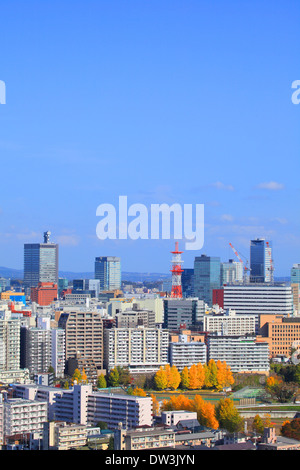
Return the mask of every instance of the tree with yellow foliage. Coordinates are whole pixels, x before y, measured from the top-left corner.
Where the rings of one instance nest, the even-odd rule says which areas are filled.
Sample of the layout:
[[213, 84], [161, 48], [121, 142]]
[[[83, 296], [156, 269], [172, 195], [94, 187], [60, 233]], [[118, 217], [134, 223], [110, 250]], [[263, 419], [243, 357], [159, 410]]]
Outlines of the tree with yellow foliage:
[[160, 411], [160, 405], [155, 395], [153, 394], [150, 395], [152, 399], [152, 408], [154, 416], [158, 416]]
[[181, 372], [181, 388], [184, 389], [188, 389], [189, 387], [189, 370], [187, 366], [185, 366]]
[[156, 373], [154, 379], [155, 385], [158, 390], [164, 390], [166, 387], [167, 389], [168, 381], [167, 375], [165, 369], [161, 366], [159, 370]]
[[215, 406], [211, 403], [204, 400], [203, 399], [200, 395], [196, 395], [193, 401], [193, 410], [197, 412], [197, 418], [200, 424], [206, 427], [209, 427], [214, 429], [218, 429], [219, 425], [219, 424], [216, 418]]
[[196, 365], [194, 364], [190, 367], [189, 372], [189, 384], [188, 388], [191, 390], [196, 390], [200, 388], [200, 382], [198, 373], [198, 369]]

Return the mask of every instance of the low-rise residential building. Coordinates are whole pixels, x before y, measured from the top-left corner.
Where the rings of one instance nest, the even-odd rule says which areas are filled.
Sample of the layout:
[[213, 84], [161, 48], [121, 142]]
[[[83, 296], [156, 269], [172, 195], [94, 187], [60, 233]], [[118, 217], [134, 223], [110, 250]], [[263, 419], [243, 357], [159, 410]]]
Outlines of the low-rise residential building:
[[62, 422], [48, 422], [44, 424], [43, 435], [43, 450], [67, 450], [79, 448], [84, 446], [87, 442], [87, 427], [84, 425]]
[[167, 447], [174, 448], [175, 446], [175, 431], [166, 429], [156, 428], [151, 428], [149, 429], [136, 429], [132, 430], [116, 429], [114, 435], [114, 446], [115, 450], [142, 450], [163, 448]]

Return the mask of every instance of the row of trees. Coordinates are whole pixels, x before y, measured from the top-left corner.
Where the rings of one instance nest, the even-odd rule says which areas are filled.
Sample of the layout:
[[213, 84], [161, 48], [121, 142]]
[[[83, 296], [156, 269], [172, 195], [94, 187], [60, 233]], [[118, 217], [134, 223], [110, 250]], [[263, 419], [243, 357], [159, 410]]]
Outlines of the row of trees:
[[164, 367], [160, 367], [154, 378], [155, 386], [157, 390], [163, 390], [167, 389], [176, 390], [179, 388], [187, 390], [213, 389], [220, 390], [224, 389], [226, 387], [233, 385], [234, 381], [230, 367], [225, 362], [211, 360], [206, 364], [197, 363], [193, 365], [189, 368], [185, 367], [180, 373], [176, 366], [170, 366], [169, 364]]
[[231, 399], [227, 398], [222, 399], [215, 405], [208, 401], [206, 401], [199, 395], [197, 395], [193, 398], [189, 398], [183, 395], [179, 395], [170, 398], [169, 400], [162, 400], [161, 411], [179, 410], [194, 411], [197, 413], [197, 419], [200, 425], [214, 429], [222, 428], [226, 429], [230, 432], [237, 432], [242, 430], [244, 422], [233, 402]]

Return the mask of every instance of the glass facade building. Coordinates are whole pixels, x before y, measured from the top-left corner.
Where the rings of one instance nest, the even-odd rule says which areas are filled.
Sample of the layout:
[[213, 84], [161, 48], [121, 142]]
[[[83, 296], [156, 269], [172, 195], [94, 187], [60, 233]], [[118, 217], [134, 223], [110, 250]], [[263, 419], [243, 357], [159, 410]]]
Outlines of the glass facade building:
[[37, 286], [39, 282], [58, 284], [58, 245], [50, 242], [48, 238], [44, 238], [48, 241], [44, 243], [24, 244], [24, 286], [26, 290]]
[[254, 282], [259, 283], [272, 281], [272, 275], [271, 271], [272, 263], [272, 242], [264, 239], [256, 239], [250, 241], [250, 282]]
[[210, 306], [212, 306], [212, 299], [213, 289], [219, 289], [221, 285], [221, 274], [220, 276], [221, 268], [220, 257], [210, 257], [203, 254], [199, 257], [195, 257], [194, 264], [194, 295], [205, 302]]
[[100, 291], [105, 291], [116, 290], [121, 288], [121, 263], [120, 258], [111, 256], [105, 257], [96, 257], [95, 262], [95, 279], [100, 280]]

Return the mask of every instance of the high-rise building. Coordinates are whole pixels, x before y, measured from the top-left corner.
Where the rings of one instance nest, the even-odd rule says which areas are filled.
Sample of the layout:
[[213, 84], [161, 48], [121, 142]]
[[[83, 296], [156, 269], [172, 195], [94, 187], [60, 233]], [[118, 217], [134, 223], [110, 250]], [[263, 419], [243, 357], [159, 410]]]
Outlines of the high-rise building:
[[194, 264], [194, 295], [205, 302], [210, 306], [212, 306], [213, 296], [213, 289], [217, 289], [220, 288], [221, 279], [220, 278], [220, 257], [210, 257], [203, 254], [199, 257], [195, 257]]
[[182, 291], [183, 297], [192, 297], [194, 294], [194, 269], [192, 268], [184, 268], [182, 274], [181, 279], [182, 287]]
[[0, 312], [0, 371], [9, 371], [18, 370], [20, 367], [20, 319], [16, 319], [12, 318], [10, 311], [6, 310]]
[[47, 372], [52, 364], [51, 357], [51, 330], [49, 329], [34, 327], [21, 327], [21, 367], [28, 368], [31, 374]]
[[262, 238], [260, 239], [259, 238], [250, 241], [250, 282], [255, 283], [269, 282], [273, 281], [273, 272], [272, 249], [272, 242]]
[[298, 284], [300, 288], [300, 263], [296, 263], [298, 264], [294, 264], [291, 270], [291, 283], [294, 284]]
[[128, 368], [131, 373], [152, 373], [157, 371], [161, 366], [165, 366], [168, 362], [169, 338], [169, 331], [159, 328], [134, 327], [136, 328], [113, 328], [104, 330], [104, 366], [108, 371], [117, 366]]
[[120, 258], [111, 256], [101, 257], [96, 257], [95, 262], [95, 279], [100, 280], [100, 291], [106, 291], [117, 290], [121, 288], [121, 265]]
[[40, 282], [42, 282], [58, 284], [58, 245], [49, 241], [50, 232], [44, 232], [44, 243], [24, 244], [24, 286], [27, 292], [30, 293], [30, 287], [37, 287]]
[[164, 327], [170, 330], [177, 330], [183, 328], [189, 328], [194, 325], [201, 322], [205, 311], [205, 306], [204, 302], [196, 298], [187, 298], [177, 299], [169, 298], [163, 300], [164, 306]]
[[101, 315], [99, 312], [82, 309], [70, 308], [70, 310], [66, 309], [62, 312], [58, 321], [58, 327], [65, 329], [65, 343], [66, 361], [70, 358], [75, 358], [79, 353], [88, 359], [93, 359], [98, 369], [102, 369], [103, 363], [103, 325]]

